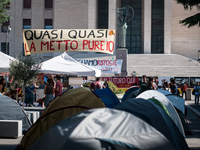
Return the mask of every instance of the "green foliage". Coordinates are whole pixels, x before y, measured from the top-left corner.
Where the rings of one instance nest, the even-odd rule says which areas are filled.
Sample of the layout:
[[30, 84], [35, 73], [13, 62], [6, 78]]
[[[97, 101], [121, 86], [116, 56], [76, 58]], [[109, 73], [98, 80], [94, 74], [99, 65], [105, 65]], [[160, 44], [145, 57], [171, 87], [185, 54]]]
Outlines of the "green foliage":
[[83, 86], [84, 87], [89, 87], [91, 83], [92, 82], [86, 82], [88, 83], [84, 83]]
[[[179, 23], [184, 25], [185, 26], [189, 27], [188, 28], [192, 27], [196, 25], [199, 27], [200, 27], [200, 13], [198, 13], [194, 15], [184, 19], [185, 20], [180, 20]], [[199, 12], [200, 8], [200, 0], [177, 0], [176, 1], [178, 4], [182, 4], [185, 10], [191, 9], [190, 10], [190, 11], [194, 8], [192, 7], [196, 7]]]
[[109, 81], [107, 81], [109, 88], [116, 94], [123, 94], [125, 92], [122, 90], [118, 90], [118, 89], [116, 85]]
[[[117, 86], [111, 82], [109, 81], [107, 81], [109, 88], [116, 94], [124, 94], [124, 90], [118, 90]], [[91, 83], [92, 82], [88, 82], [82, 85], [85, 87], [89, 87]]]
[[40, 60], [38, 60], [32, 56], [27, 56], [23, 57], [21, 56], [17, 58], [17, 60], [12, 61], [10, 64], [9, 73], [11, 78], [14, 77], [13, 83], [17, 83], [20, 87], [23, 85], [25, 86], [31, 83], [35, 79], [41, 68], [41, 64]]
[[0, 0], [0, 24], [2, 24], [10, 19], [10, 11], [6, 9], [8, 3], [12, 1], [10, 0]]

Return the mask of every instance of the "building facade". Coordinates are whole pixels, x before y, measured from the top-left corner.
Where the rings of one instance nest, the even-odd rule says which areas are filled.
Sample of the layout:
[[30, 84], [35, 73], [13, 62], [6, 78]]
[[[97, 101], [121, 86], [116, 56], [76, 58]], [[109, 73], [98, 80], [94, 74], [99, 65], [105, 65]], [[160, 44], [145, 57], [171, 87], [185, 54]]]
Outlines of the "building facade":
[[[188, 28], [179, 24], [179, 20], [180, 20], [197, 13], [195, 8], [191, 11], [185, 11], [182, 5], [176, 4], [175, 0], [13, 0], [10, 4], [11, 19], [6, 23], [1, 26], [0, 39], [1, 46], [0, 47], [0, 51], [7, 52], [9, 55], [14, 56], [18, 55], [23, 52], [23, 42], [22, 35], [23, 29], [99, 29], [118, 29], [117, 22], [117, 8], [121, 8], [127, 6], [131, 6], [134, 10], [134, 16], [132, 20], [127, 23], [128, 27], [126, 37], [126, 47], [128, 51], [128, 54], [179, 54], [198, 60], [198, 51], [200, 48], [199, 41], [200, 43], [200, 31], [197, 26]], [[106, 56], [109, 54], [104, 54], [85, 52], [78, 52], [84, 56], [90, 57], [99, 55]], [[43, 54], [44, 59], [48, 59], [59, 54], [50, 53]], [[7, 33], [7, 28], [9, 24], [12, 30]], [[70, 56], [77, 56], [75, 52], [71, 52]], [[118, 45], [118, 41], [116, 38], [116, 48]]]

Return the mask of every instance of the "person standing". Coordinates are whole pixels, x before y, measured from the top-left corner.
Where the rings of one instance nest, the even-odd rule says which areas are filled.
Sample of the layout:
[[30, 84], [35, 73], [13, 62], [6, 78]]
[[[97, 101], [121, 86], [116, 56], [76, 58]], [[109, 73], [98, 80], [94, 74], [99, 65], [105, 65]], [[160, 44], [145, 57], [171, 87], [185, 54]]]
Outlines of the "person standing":
[[187, 99], [187, 92], [186, 94], [187, 88], [187, 84], [184, 83], [181, 88], [182, 94], [182, 99], [184, 94], [185, 94], [185, 99]]
[[3, 94], [4, 93], [5, 85], [5, 80], [6, 79], [2, 78], [0, 80], [0, 93]]
[[146, 75], [143, 75], [142, 78], [142, 82], [140, 84], [140, 93], [141, 93], [147, 90], [146, 83], [147, 85]]
[[31, 106], [35, 100], [35, 98], [36, 88], [34, 84], [30, 84], [30, 85], [25, 87], [25, 103]]
[[60, 96], [62, 93], [62, 89], [63, 85], [61, 81], [60, 80], [61, 76], [60, 78], [60, 75], [56, 75], [56, 82], [57, 80], [56, 85], [54, 89], [55, 93], [55, 97]]
[[149, 90], [156, 90], [156, 86], [155, 88], [153, 81], [153, 77], [149, 77], [149, 79], [146, 85], [146, 89]]
[[171, 93], [176, 94], [177, 96], [178, 92], [178, 88], [176, 84], [175, 85], [175, 81], [174, 78], [170, 78], [170, 87]]
[[100, 80], [102, 79], [99, 77], [97, 77], [95, 82], [93, 82], [91, 83], [89, 88], [93, 91], [98, 90], [96, 89], [101, 89]]
[[44, 104], [47, 108], [47, 106], [51, 100], [52, 101], [54, 98], [54, 94], [53, 96], [54, 92], [53, 81], [52, 79], [48, 79], [47, 81], [47, 85], [45, 85], [44, 93], [46, 96], [45, 97]]
[[198, 81], [196, 86], [194, 86], [195, 94], [195, 105], [198, 105], [199, 103], [199, 99], [200, 91], [199, 93], [200, 89], [200, 86]]
[[103, 85], [103, 88], [109, 88], [109, 86], [107, 82], [107, 79]]

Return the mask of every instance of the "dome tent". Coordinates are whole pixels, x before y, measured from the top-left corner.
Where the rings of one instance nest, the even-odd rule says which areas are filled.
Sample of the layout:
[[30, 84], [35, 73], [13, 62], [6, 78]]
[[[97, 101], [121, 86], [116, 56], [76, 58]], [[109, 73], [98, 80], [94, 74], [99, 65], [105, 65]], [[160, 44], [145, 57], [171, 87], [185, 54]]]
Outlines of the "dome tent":
[[175, 150], [171, 143], [159, 132], [151, 126], [142, 120], [135, 116], [127, 112], [113, 109], [105, 108], [100, 109], [94, 109], [88, 110], [65, 119], [61, 121], [57, 124], [51, 128], [34, 143], [30, 149], [31, 150], [39, 149], [46, 150], [53, 150], [57, 149], [62, 150], [67, 149], [86, 150], [101, 150], [105, 149], [116, 150], [139, 150], [137, 149], [145, 150], [149, 149], [154, 150], [169, 150]]
[[62, 95], [60, 97], [56, 97], [52, 102], [50, 102], [44, 112], [36, 122], [29, 130], [24, 136], [18, 146], [19, 149], [29, 149], [33, 143], [51, 127], [60, 121], [70, 116], [88, 109], [97, 108], [101, 108], [105, 107], [105, 106], [101, 100], [101, 99], [91, 92], [89, 88], [79, 88], [75, 89], [71, 89], [67, 91]]
[[[140, 99], [130, 99], [123, 102], [117, 106], [116, 105], [115, 109], [122, 110], [129, 112], [150, 124], [151, 125], [166, 137], [177, 150], [187, 150], [189, 149], [186, 142], [184, 138], [177, 127], [174, 123], [166, 113], [161, 107], [155, 107], [151, 102], [151, 101], [139, 98]], [[146, 121], [146, 117], [149, 120], [147, 121]]]
[[109, 108], [113, 108], [119, 104], [120, 103], [118, 97], [114, 94], [116, 93], [114, 93], [109, 89], [111, 88], [106, 88], [102, 89], [99, 89], [94, 91], [97, 96], [104, 102], [105, 106]]
[[144, 92], [137, 96], [137, 98], [142, 98], [147, 100], [151, 98], [157, 99], [158, 100], [163, 103], [163, 104], [167, 109], [169, 113], [171, 118], [177, 126], [184, 137], [185, 137], [184, 130], [180, 119], [175, 109], [172, 104], [166, 96], [159, 92], [155, 90], [148, 90]]
[[173, 105], [175, 107], [180, 110], [184, 115], [185, 113], [185, 100], [179, 96], [177, 95], [175, 95], [167, 91], [163, 90], [157, 90], [166, 96], [170, 101]]
[[17, 104], [14, 100], [9, 97], [4, 95], [0, 95], [0, 110], [1, 114], [0, 116], [0, 120], [22, 120], [22, 130], [24, 134], [31, 126], [30, 120], [27, 117], [25, 113], [20, 106], [20, 105]]
[[136, 87], [138, 86], [134, 86], [132, 87], [131, 87], [127, 90], [123, 96], [122, 100], [120, 101], [124, 101], [131, 98], [136, 98], [140, 91], [140, 88]]

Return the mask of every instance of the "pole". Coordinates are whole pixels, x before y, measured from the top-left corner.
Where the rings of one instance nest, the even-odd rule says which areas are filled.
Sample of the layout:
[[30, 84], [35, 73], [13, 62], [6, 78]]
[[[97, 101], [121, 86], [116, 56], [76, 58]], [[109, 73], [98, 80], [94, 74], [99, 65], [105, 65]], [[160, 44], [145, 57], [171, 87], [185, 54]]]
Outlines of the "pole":
[[[8, 37], [8, 30], [7, 28], [6, 37], [6, 55], [7, 53], [7, 49]], [[8, 84], [7, 77], [7, 72], [6, 74], [6, 93], [7, 91]]]

